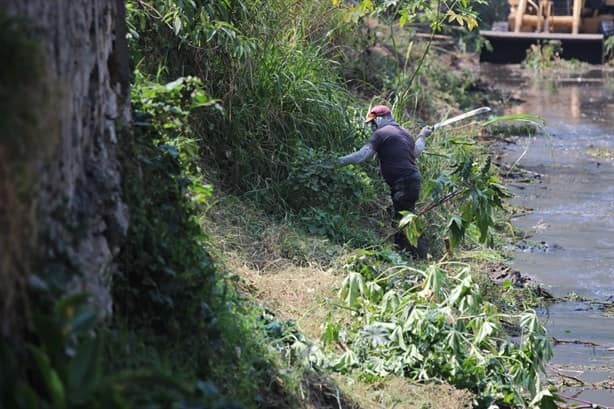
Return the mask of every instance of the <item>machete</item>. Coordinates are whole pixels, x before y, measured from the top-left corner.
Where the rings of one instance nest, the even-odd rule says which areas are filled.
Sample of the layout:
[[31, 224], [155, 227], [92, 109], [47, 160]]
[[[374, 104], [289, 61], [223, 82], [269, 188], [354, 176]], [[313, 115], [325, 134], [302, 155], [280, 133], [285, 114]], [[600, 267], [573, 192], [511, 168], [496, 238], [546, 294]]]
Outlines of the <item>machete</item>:
[[445, 120], [433, 125], [433, 130], [434, 130], [468, 118], [484, 113], [490, 112], [492, 108], [488, 107], [481, 107], [459, 115], [453, 117]]
[[[490, 107], [482, 107], [473, 110], [453, 117], [440, 122], [432, 126], [432, 131], [436, 130], [440, 128], [471, 117], [484, 113], [492, 111]], [[414, 152], [417, 158], [424, 150], [426, 143], [424, 137], [419, 135], [415, 142], [415, 148]]]

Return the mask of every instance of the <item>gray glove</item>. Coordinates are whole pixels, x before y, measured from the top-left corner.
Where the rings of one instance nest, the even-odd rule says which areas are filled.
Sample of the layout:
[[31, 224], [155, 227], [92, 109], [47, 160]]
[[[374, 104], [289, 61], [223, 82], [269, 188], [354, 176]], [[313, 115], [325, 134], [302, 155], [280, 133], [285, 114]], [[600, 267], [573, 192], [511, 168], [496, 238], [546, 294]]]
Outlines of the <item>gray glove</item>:
[[421, 155], [424, 150], [425, 146], [425, 138], [431, 135], [433, 131], [433, 127], [431, 126], [426, 126], [421, 129], [421, 130], [415, 142], [414, 154], [417, 158]]
[[425, 138], [431, 135], [434, 129], [432, 126], [427, 126], [423, 127], [418, 135], [418, 138]]

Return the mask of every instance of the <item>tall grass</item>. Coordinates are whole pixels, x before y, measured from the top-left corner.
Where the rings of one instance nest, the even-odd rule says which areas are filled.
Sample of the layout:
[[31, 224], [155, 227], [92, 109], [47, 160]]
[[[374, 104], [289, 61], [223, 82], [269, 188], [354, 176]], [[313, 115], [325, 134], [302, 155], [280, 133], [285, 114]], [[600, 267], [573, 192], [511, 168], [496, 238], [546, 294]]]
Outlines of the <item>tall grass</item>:
[[[327, 61], [321, 57], [321, 48], [313, 46], [295, 50], [287, 45], [271, 44], [261, 50], [260, 60], [257, 65], [241, 67], [247, 71], [234, 85], [238, 90], [225, 100], [226, 111], [224, 116], [202, 118], [201, 131], [211, 158], [218, 169], [225, 172], [224, 179], [233, 186], [243, 189], [261, 187], [269, 181], [274, 183], [282, 181], [287, 175], [289, 163], [296, 154], [299, 142], [309, 146], [339, 151], [352, 140], [351, 120], [353, 112], [348, 109], [350, 99], [348, 94], [338, 83]], [[202, 129], [206, 121], [210, 129]]]
[[[206, 8], [196, 8], [188, 3], [179, 6], [163, 0], [151, 2], [150, 8], [144, 8], [140, 2], [132, 2], [131, 24], [135, 27], [144, 24], [148, 37], [134, 38], [133, 46], [141, 50], [154, 48], [155, 44], [175, 44], [175, 49], [165, 48], [169, 77], [193, 73], [204, 80], [207, 93], [220, 99], [223, 112], [207, 112], [193, 117], [193, 125], [200, 136], [205, 153], [204, 161], [220, 175], [220, 180], [228, 187], [242, 191], [267, 188], [284, 179], [288, 172], [288, 164], [297, 151], [298, 143], [342, 152], [352, 140], [352, 98], [342, 83], [336, 64], [327, 57], [329, 35], [339, 23], [340, 16], [328, 10], [325, 2], [315, 2], [305, 6], [286, 0], [266, 2], [252, 1], [230, 1], [225, 8], [222, 3]], [[154, 69], [156, 64], [143, 53], [142, 65]], [[206, 42], [201, 32], [209, 33]]]

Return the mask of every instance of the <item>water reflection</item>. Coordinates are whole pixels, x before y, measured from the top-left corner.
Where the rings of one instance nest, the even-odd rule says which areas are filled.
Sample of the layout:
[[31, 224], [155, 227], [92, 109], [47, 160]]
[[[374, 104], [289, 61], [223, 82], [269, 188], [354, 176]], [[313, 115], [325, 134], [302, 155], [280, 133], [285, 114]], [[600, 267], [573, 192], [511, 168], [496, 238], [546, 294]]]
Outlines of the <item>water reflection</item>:
[[523, 99], [523, 103], [510, 108], [509, 113], [524, 113], [528, 112], [542, 116], [554, 126], [559, 122], [570, 122], [575, 125], [580, 125], [587, 122], [591, 123], [598, 122], [609, 128], [610, 133], [614, 127], [614, 71], [592, 70], [584, 74], [555, 79], [533, 78], [523, 75], [517, 67], [492, 65], [484, 64], [481, 69], [483, 76], [496, 81], [499, 86], [511, 92], [517, 98]]
[[[527, 113], [540, 115], [546, 122], [546, 134], [519, 140], [517, 144], [504, 147], [504, 157], [509, 164], [519, 161], [519, 165], [544, 175], [539, 182], [527, 185], [518, 183], [511, 189], [516, 196], [512, 203], [534, 209], [528, 215], [515, 219], [515, 225], [532, 234], [533, 241], [549, 243], [548, 250], [526, 250], [516, 252], [513, 263], [515, 268], [531, 275], [556, 295], [574, 294], [594, 300], [614, 300], [614, 160], [614, 72], [596, 70], [555, 80], [524, 78], [520, 70], [505, 66], [483, 66], [482, 73], [524, 102], [510, 108], [508, 113]], [[606, 316], [586, 303], [559, 303], [551, 307], [545, 317], [550, 334], [558, 338], [591, 341], [604, 346], [599, 348], [572, 344], [556, 345], [552, 368], [556, 371], [574, 370], [579, 372], [575, 375], [588, 383], [614, 375], [614, 352], [607, 349], [614, 346], [614, 319]], [[604, 391], [574, 390], [582, 398], [590, 399], [603, 405], [614, 406], [614, 393]]]

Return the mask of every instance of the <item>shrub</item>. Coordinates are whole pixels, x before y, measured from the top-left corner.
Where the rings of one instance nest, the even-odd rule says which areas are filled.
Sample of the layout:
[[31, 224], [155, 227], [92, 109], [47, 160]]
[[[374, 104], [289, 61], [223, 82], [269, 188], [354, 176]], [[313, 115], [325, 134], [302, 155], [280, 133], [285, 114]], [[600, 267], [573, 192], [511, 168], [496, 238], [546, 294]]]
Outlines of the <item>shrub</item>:
[[187, 121], [190, 110], [211, 103], [200, 87], [199, 80], [188, 77], [163, 85], [150, 82], [137, 72], [137, 80], [132, 89], [132, 100], [137, 120], [133, 138], [123, 141], [124, 191], [131, 218], [127, 241], [120, 255], [120, 274], [115, 278], [113, 288], [115, 307], [124, 316], [148, 320], [147, 324], [162, 329], [189, 323], [183, 317], [193, 317], [192, 322], [200, 323], [200, 302], [207, 288], [211, 287], [214, 272], [211, 259], [203, 247], [204, 236], [198, 222], [196, 205], [208, 197], [211, 188], [202, 181], [198, 171], [200, 153], [194, 144]]
[[526, 51], [526, 56], [522, 64], [536, 71], [544, 71], [554, 66], [560, 59], [560, 55], [562, 52], [562, 45], [560, 41], [552, 40], [547, 42], [533, 45]]
[[373, 203], [375, 192], [371, 180], [367, 174], [354, 166], [340, 167], [336, 165], [337, 155], [323, 150], [311, 148], [302, 145], [298, 148], [296, 157], [292, 161], [287, 179], [284, 183], [284, 191], [289, 205], [294, 209], [298, 210], [310, 207], [323, 207], [330, 205], [340, 210], [360, 209]]

